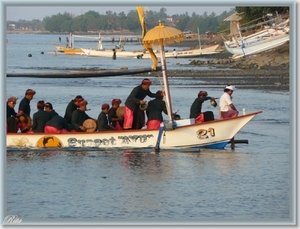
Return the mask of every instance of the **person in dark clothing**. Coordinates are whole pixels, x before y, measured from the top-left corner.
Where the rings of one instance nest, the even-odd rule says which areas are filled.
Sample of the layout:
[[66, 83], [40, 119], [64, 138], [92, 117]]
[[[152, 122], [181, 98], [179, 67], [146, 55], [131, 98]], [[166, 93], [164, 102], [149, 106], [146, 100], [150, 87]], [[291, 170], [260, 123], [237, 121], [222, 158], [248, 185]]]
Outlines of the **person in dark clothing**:
[[86, 132], [87, 129], [83, 126], [84, 121], [88, 119], [93, 119], [84, 112], [88, 109], [86, 107], [88, 103], [86, 100], [84, 100], [79, 103], [79, 107], [74, 111], [73, 110], [72, 117], [72, 123], [73, 129], [79, 132]]
[[97, 130], [99, 131], [108, 130], [112, 130], [113, 128], [109, 123], [107, 115], [109, 111], [109, 104], [102, 104], [101, 110], [102, 108], [102, 110], [99, 115], [97, 119]]
[[33, 98], [36, 93], [35, 91], [31, 89], [27, 89], [25, 93], [25, 97], [20, 101], [19, 105], [18, 114], [20, 121], [19, 127], [21, 130], [21, 132], [26, 132], [30, 130], [31, 122], [30, 113], [31, 109], [30, 106], [30, 102]]
[[55, 116], [56, 115], [58, 115], [56, 111], [52, 109], [54, 108], [53, 107], [51, 103], [47, 102], [46, 104], [45, 102], [44, 108], [45, 106], [45, 111], [49, 113], [51, 118]]
[[47, 120], [48, 122], [51, 118], [50, 113], [45, 111], [44, 110], [44, 101], [42, 100], [40, 101], [38, 101], [37, 106], [38, 111], [37, 112], [33, 114], [32, 125], [32, 132], [36, 133], [40, 133], [44, 132], [44, 130]]
[[[196, 98], [191, 106], [190, 111], [190, 118], [194, 118], [196, 123], [205, 122], [203, 121], [214, 120], [212, 111], [202, 112], [202, 105], [204, 101], [209, 100], [214, 100], [214, 97], [212, 97], [206, 96], [209, 94], [205, 91], [201, 91], [198, 93], [198, 97]], [[210, 115], [210, 119], [209, 117]]]
[[116, 58], [116, 51], [117, 50], [113, 49], [113, 54], [112, 59], [115, 60]]
[[19, 119], [15, 110], [14, 109], [16, 102], [18, 98], [14, 97], [9, 97], [7, 101], [7, 130], [6, 128], [7, 133], [17, 133], [18, 129], [18, 127]]
[[[163, 102], [163, 97], [159, 98], [157, 98], [149, 102], [148, 105], [146, 112], [148, 120], [147, 123], [147, 129], [159, 129], [160, 127], [160, 123], [163, 122], [163, 118], [162, 113], [163, 111], [166, 115], [167, 114], [167, 110], [166, 105], [164, 100]], [[160, 90], [155, 93], [162, 96], [162, 90], [161, 92]]]
[[33, 96], [37, 93], [33, 90], [31, 89], [27, 89], [25, 93], [25, 97], [20, 101], [18, 113], [20, 115], [24, 114], [30, 116], [30, 110], [31, 112], [30, 106], [30, 102], [33, 98]]
[[68, 124], [69, 124], [69, 128], [72, 128], [72, 115], [73, 111], [77, 110], [78, 107], [80, 102], [81, 102], [85, 99], [80, 95], [77, 95], [74, 99], [70, 101], [66, 108], [64, 117]]
[[119, 99], [113, 99], [112, 102], [112, 107], [109, 109], [108, 116], [109, 123], [113, 126], [115, 130], [122, 130], [123, 122], [124, 117], [118, 117], [117, 114], [117, 109], [119, 108], [122, 101]]
[[56, 113], [55, 113], [53, 117], [48, 121], [46, 123], [44, 130], [45, 133], [53, 133], [55, 134], [66, 133], [71, 130], [70, 129], [68, 124], [65, 119]]
[[152, 98], [161, 98], [162, 96], [151, 92], [149, 89], [152, 82], [148, 79], [144, 79], [141, 84], [137, 86], [133, 89], [128, 97], [125, 102], [124, 115], [124, 124], [123, 128], [126, 129], [140, 129], [144, 126], [145, 122], [145, 116], [144, 112], [140, 108], [139, 110], [139, 105], [143, 105], [146, 103], [143, 99], [147, 96], [151, 97]]

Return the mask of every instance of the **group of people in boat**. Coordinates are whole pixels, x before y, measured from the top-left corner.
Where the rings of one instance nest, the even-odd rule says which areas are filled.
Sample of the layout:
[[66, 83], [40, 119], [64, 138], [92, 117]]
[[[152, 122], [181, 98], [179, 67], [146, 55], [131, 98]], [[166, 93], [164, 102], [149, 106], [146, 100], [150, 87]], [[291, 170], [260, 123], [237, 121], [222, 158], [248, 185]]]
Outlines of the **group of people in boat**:
[[[34, 133], [56, 133], [79, 132], [88, 132], [110, 130], [120, 130], [141, 129], [147, 125], [147, 129], [159, 129], [160, 125], [163, 121], [163, 117], [162, 113], [168, 114], [165, 101], [163, 99], [165, 95], [165, 91], [159, 90], [155, 93], [150, 92], [150, 87], [152, 83], [149, 79], [145, 78], [138, 86], [134, 87], [125, 102], [124, 106], [119, 106], [122, 102], [120, 98], [113, 99], [110, 105], [106, 103], [101, 105], [101, 111], [96, 119], [92, 118], [86, 113], [88, 102], [79, 94], [67, 104], [63, 118], [53, 109], [53, 105], [49, 102], [45, 102], [41, 100], [37, 102], [37, 110], [30, 119], [31, 112], [30, 103], [36, 93], [33, 89], [26, 90], [24, 98], [20, 101], [17, 113], [14, 109], [18, 98], [13, 96], [8, 98], [7, 103], [7, 133], [15, 133], [19, 132]], [[207, 91], [201, 90], [190, 108], [190, 118], [195, 120], [196, 123], [214, 120], [214, 113], [211, 111], [202, 112], [202, 105], [204, 101], [210, 100], [213, 106], [218, 106], [214, 97], [209, 97]], [[232, 94], [235, 89], [235, 86], [227, 85], [224, 90], [224, 94], [220, 97], [219, 112], [219, 117], [223, 118], [235, 117], [239, 114], [232, 102]], [[155, 98], [148, 102], [144, 100], [146, 97]]]

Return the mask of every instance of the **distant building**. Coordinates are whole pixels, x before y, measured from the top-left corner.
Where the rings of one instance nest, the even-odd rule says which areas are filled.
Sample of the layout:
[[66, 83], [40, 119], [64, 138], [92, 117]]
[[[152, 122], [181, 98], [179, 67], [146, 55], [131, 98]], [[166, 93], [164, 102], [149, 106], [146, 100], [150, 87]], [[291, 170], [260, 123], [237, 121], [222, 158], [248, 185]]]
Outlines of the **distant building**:
[[9, 24], [8, 27], [9, 30], [15, 30], [16, 26], [15, 24]]
[[242, 17], [240, 13], [234, 12], [236, 13], [234, 13], [228, 17], [223, 20], [224, 21], [229, 21], [230, 23], [230, 34], [228, 35], [234, 35], [238, 33], [238, 29], [237, 25], [242, 21]]

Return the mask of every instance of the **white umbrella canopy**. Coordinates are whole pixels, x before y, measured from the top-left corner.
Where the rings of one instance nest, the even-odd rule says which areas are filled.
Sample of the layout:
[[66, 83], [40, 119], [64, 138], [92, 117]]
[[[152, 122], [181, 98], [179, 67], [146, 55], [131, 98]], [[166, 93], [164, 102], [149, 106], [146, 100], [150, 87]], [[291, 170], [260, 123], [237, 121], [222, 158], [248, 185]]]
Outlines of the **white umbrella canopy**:
[[183, 33], [179, 30], [175, 28], [164, 26], [159, 20], [159, 25], [149, 30], [146, 34], [143, 39], [143, 43], [145, 47], [159, 46], [160, 48], [160, 53], [161, 61], [163, 76], [167, 108], [168, 112], [168, 116], [169, 122], [173, 122], [172, 111], [172, 107], [170, 93], [169, 84], [168, 82], [167, 71], [165, 55], [164, 46], [185, 40], [185, 37]]

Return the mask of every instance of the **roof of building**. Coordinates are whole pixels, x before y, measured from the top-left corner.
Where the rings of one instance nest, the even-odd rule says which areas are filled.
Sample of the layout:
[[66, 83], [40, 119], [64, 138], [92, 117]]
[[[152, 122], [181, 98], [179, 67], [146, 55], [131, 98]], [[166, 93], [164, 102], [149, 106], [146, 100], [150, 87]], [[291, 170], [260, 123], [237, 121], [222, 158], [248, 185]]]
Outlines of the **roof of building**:
[[234, 13], [228, 17], [223, 20], [224, 21], [240, 21], [242, 19], [241, 14], [243, 13], [238, 13], [236, 12]]

